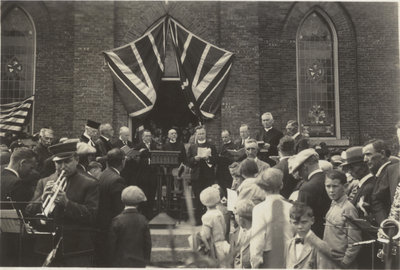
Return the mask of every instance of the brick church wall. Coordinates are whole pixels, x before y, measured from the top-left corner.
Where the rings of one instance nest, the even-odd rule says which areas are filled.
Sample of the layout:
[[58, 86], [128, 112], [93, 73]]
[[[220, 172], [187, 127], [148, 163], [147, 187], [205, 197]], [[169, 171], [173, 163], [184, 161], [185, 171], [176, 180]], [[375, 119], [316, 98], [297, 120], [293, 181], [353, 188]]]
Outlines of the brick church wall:
[[[208, 133], [215, 142], [220, 142], [220, 129], [228, 129], [238, 138], [240, 124], [248, 123], [252, 133], [260, 126], [260, 115], [266, 111], [272, 112], [275, 117], [277, 127], [283, 130], [286, 122], [297, 116], [296, 47], [296, 32], [305, 15], [316, 5], [330, 18], [337, 32], [338, 40], [339, 88], [341, 132], [342, 138], [349, 139], [351, 144], [361, 143], [371, 137], [390, 139], [394, 134], [394, 124], [399, 120], [399, 59], [397, 11], [397, 3], [271, 2], [167, 2], [129, 2], [125, 1], [87, 2], [68, 2], [46, 1], [42, 2], [15, 2], [28, 12], [35, 23], [36, 33], [36, 75], [35, 132], [45, 126], [52, 126], [57, 132], [57, 136], [79, 136], [87, 119], [112, 123], [115, 129], [128, 124], [128, 116], [117, 93], [113, 89], [111, 76], [103, 60], [102, 51], [120, 46], [137, 38], [158, 18], [168, 12], [191, 31], [202, 38], [236, 54], [220, 111], [215, 119], [207, 122]], [[3, 12], [14, 3], [8, 2], [1, 5]]]

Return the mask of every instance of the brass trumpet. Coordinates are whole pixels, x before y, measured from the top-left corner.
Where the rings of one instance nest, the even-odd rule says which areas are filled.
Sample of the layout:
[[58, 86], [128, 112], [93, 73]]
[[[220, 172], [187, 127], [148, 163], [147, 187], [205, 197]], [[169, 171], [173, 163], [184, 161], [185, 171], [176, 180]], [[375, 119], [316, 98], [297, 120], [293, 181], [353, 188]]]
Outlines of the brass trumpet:
[[43, 211], [43, 215], [47, 217], [52, 213], [55, 207], [55, 200], [58, 195], [60, 191], [65, 191], [66, 186], [67, 184], [64, 170], [62, 170], [59, 176], [55, 182], [53, 187], [54, 193], [51, 195], [47, 196], [45, 200], [42, 205]]

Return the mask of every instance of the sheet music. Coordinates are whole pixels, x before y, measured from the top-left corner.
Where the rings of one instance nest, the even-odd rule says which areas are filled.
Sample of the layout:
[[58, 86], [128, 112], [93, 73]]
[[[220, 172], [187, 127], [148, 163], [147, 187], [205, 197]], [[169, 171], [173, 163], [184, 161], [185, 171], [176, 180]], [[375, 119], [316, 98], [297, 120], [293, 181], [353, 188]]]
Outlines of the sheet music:
[[236, 191], [231, 189], [227, 188], [227, 210], [229, 211], [233, 211], [237, 201], [238, 196]]
[[202, 158], [207, 158], [211, 156], [211, 148], [202, 147], [198, 147], [197, 153], [197, 157], [198, 156]]

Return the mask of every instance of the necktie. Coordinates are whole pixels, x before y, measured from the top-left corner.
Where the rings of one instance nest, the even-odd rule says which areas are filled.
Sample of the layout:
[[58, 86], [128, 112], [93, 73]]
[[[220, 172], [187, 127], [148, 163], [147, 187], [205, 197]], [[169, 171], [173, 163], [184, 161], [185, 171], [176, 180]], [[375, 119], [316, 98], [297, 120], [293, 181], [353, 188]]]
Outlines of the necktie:
[[356, 185], [352, 188], [350, 195], [348, 196], [348, 200], [351, 201], [353, 200], [359, 189], [359, 187], [360, 186]]
[[295, 238], [295, 244], [300, 244], [298, 243], [304, 244], [304, 238]]

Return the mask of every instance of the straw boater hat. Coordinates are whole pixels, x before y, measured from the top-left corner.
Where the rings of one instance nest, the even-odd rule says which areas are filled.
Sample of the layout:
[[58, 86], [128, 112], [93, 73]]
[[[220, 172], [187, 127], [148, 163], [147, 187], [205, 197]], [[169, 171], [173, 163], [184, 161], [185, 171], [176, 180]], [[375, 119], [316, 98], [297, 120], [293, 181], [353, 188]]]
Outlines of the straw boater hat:
[[289, 173], [291, 174], [297, 170], [306, 160], [312, 156], [319, 157], [318, 153], [312, 148], [307, 149], [303, 150], [302, 151], [295, 155], [289, 158], [288, 163]]
[[208, 206], [212, 206], [217, 205], [220, 201], [220, 195], [219, 190], [213, 187], [209, 187], [205, 189], [200, 193], [200, 200], [203, 205]]
[[136, 205], [142, 202], [147, 201], [147, 199], [145, 195], [141, 189], [139, 187], [135, 186], [128, 186], [123, 190], [121, 194], [121, 198], [122, 202], [126, 205]]

